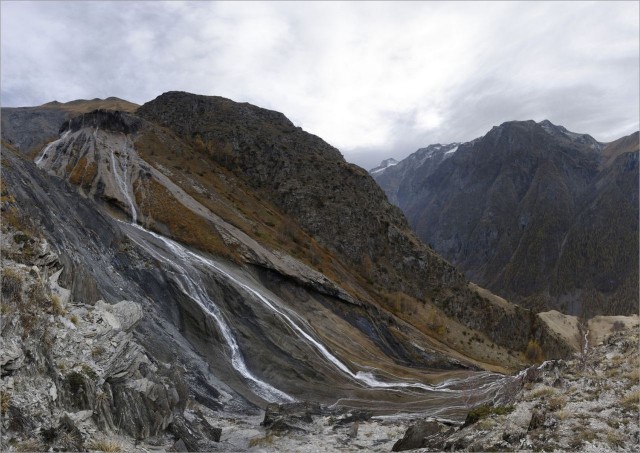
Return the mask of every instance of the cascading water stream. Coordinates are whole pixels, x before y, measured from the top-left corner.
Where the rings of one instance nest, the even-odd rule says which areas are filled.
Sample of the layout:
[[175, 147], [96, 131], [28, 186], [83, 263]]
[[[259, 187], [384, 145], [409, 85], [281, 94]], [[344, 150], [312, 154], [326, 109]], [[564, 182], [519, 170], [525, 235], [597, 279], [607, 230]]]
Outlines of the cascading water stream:
[[40, 166], [40, 165], [46, 156], [47, 158], [49, 150], [53, 147], [58, 145], [58, 143], [65, 138], [71, 133], [71, 129], [69, 126], [69, 129], [64, 132], [59, 138], [45, 146], [43, 150], [34, 162], [36, 166]]
[[[127, 202], [130, 210], [133, 224], [137, 224], [137, 212], [132, 198], [129, 192], [127, 181], [127, 174], [129, 159], [129, 154], [130, 150], [125, 145], [124, 159], [123, 157], [124, 163], [121, 176], [116, 167], [116, 159], [115, 152], [112, 148], [110, 156], [114, 178]], [[121, 167], [120, 163], [118, 166]]]
[[[196, 302], [208, 315], [212, 317], [229, 348], [231, 353], [231, 363], [234, 369], [248, 381], [253, 392], [267, 401], [289, 402], [294, 401], [292, 397], [254, 376], [247, 367], [236, 340], [230, 328], [219, 309], [210, 299], [201, 288], [201, 285], [192, 278], [181, 265], [174, 261], [168, 259], [158, 253], [146, 244], [138, 241], [135, 242], [167, 266], [174, 269], [175, 273], [179, 276], [176, 280], [182, 292]], [[112, 148], [110, 156], [114, 178], [128, 203], [132, 218], [131, 225], [144, 232], [164, 240], [163, 237], [147, 230], [137, 224], [137, 213], [135, 205], [129, 193], [127, 181], [127, 173], [130, 151], [129, 147], [124, 154], [124, 162], [123, 175], [121, 176], [116, 167], [116, 157], [115, 152]], [[175, 256], [185, 260], [187, 256], [183, 253], [175, 253]], [[177, 248], [171, 247], [176, 252]]]
[[[136, 243], [169, 268], [173, 270], [178, 277], [176, 281], [181, 291], [197, 303], [215, 322], [231, 352], [231, 363], [234, 369], [248, 381], [253, 392], [267, 401], [276, 401], [280, 402], [295, 401], [292, 397], [256, 377], [249, 371], [235, 338], [230, 328], [219, 309], [211, 300], [202, 289], [202, 284], [198, 282], [175, 260], [168, 259], [147, 244], [132, 238]], [[175, 257], [184, 264], [188, 264], [186, 255], [172, 248]], [[155, 237], [162, 238], [136, 224], [130, 224], [136, 228]]]
[[[145, 229], [137, 225], [133, 225], [138, 229], [162, 242], [174, 255], [179, 256], [182, 260], [189, 259], [204, 265], [246, 292], [256, 297], [265, 306], [278, 315], [294, 331], [303, 338], [327, 360], [343, 373], [369, 388], [378, 389], [391, 389], [414, 388], [434, 392], [462, 394], [468, 390], [464, 388], [464, 383], [469, 384], [469, 380], [462, 380], [458, 379], [446, 381], [438, 385], [429, 385], [417, 382], [385, 382], [375, 378], [372, 374], [360, 371], [354, 373], [349, 367], [336, 357], [323, 345], [315, 339], [301, 327], [287, 314], [272, 303], [268, 298], [253, 288], [237, 279], [223, 269], [213, 261], [187, 249], [183, 246], [163, 236]], [[488, 379], [493, 381], [485, 384], [479, 385], [478, 390], [485, 390], [485, 394], [490, 394], [497, 390], [504, 385], [503, 379], [514, 379], [511, 377], [493, 373], [477, 373], [476, 380]]]
[[[193, 252], [185, 249], [187, 254], [229, 280], [255, 297], [287, 323], [295, 332], [313, 346], [323, 357], [334, 365], [339, 370], [353, 379], [359, 381], [372, 388], [398, 388], [407, 387], [418, 388], [426, 390], [453, 391], [441, 385], [434, 386], [413, 382], [398, 382], [390, 383], [381, 381], [377, 379], [369, 373], [359, 371], [355, 373], [348, 368], [344, 363], [332, 354], [329, 351], [325, 346], [316, 340], [296, 323], [293, 319], [282, 310], [279, 309], [266, 297], [253, 288], [238, 280], [218, 266], [215, 262]], [[168, 245], [167, 239], [158, 235], [157, 237]]]

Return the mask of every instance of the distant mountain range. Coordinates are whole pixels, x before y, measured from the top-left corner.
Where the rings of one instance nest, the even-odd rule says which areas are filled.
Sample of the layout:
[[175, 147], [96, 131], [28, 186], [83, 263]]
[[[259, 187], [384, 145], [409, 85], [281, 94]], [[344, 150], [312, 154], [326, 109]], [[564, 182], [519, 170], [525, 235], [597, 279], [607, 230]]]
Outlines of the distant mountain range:
[[587, 134], [577, 134], [546, 120], [541, 122], [527, 121], [506, 122], [471, 142], [429, 146], [418, 150], [392, 167], [384, 164], [369, 171], [392, 202], [401, 208], [418, 236], [463, 271], [469, 279], [512, 301], [538, 312], [555, 308], [567, 313], [582, 315], [638, 313], [638, 132], [609, 143], [600, 143]]

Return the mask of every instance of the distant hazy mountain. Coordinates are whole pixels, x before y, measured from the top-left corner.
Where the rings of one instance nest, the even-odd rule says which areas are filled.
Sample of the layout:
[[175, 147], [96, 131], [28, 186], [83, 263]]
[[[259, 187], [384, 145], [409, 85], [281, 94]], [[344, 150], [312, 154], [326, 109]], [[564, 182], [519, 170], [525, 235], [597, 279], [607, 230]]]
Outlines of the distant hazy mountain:
[[371, 174], [386, 192], [390, 200], [402, 209], [419, 237], [464, 271], [468, 278], [510, 300], [536, 310], [555, 308], [574, 314], [626, 314], [638, 311], [638, 132], [607, 144], [598, 142], [587, 134], [576, 134], [545, 120], [539, 123], [532, 121], [508, 122], [494, 128], [484, 136], [469, 143], [448, 145], [432, 145], [417, 151], [396, 165]]

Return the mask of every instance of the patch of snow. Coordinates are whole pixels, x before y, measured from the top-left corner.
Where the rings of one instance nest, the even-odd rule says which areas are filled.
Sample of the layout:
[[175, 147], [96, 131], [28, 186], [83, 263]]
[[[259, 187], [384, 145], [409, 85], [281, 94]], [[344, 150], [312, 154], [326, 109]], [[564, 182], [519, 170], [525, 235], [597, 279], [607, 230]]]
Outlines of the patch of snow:
[[455, 146], [455, 147], [448, 151], [443, 154], [445, 155], [449, 155], [454, 153], [458, 150], [458, 146]]
[[554, 130], [550, 123], [546, 122], [542, 122], [541, 124], [540, 122], [541, 127], [548, 133], [553, 136]]
[[396, 165], [400, 162], [393, 158], [389, 158], [382, 161], [380, 165], [369, 171], [370, 174], [377, 174], [382, 172], [388, 168]]

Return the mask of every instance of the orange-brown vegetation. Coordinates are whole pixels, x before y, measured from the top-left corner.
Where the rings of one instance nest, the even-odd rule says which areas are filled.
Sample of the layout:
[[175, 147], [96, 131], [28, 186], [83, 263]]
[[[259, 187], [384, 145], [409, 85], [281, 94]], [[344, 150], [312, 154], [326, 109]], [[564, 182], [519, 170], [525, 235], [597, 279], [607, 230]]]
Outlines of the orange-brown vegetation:
[[88, 163], [86, 157], [81, 157], [78, 161], [71, 172], [69, 178], [70, 183], [74, 185], [80, 186], [86, 189], [89, 189], [97, 173], [98, 168], [96, 163], [92, 162]]
[[542, 363], [545, 359], [543, 350], [540, 345], [534, 338], [529, 341], [525, 351], [525, 356], [528, 361], [534, 363]]
[[134, 184], [136, 200], [142, 214], [148, 217], [149, 228], [156, 229], [152, 220], [166, 226], [174, 238], [185, 244], [215, 255], [221, 256], [235, 262], [240, 262], [240, 258], [236, 251], [224, 243], [223, 239], [212, 224], [188, 209], [178, 201], [173, 196], [167, 189], [154, 179], [148, 178]]

